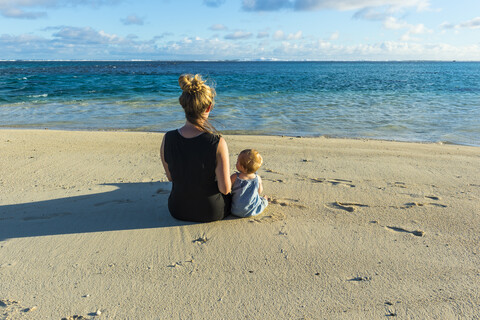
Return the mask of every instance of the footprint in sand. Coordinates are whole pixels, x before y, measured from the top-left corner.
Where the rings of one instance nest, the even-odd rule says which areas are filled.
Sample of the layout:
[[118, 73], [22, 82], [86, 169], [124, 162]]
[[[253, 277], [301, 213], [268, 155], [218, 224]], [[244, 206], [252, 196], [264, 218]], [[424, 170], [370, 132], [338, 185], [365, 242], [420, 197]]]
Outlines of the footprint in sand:
[[307, 207], [299, 203], [299, 200], [295, 199], [278, 199], [272, 198], [268, 200], [270, 204], [279, 205], [283, 207], [289, 206], [290, 207], [294, 207], [302, 209], [304, 209]]
[[[14, 267], [17, 263], [17, 261], [12, 261], [12, 262], [0, 264], [0, 269], [5, 268], [9, 268]], [[1, 299], [0, 301], [1, 303]]]
[[17, 301], [8, 299], [1, 299], [0, 302], [0, 307], [6, 308], [10, 306], [16, 305], [20, 304]]
[[287, 181], [280, 179], [276, 179], [262, 178], [262, 180], [267, 181], [268, 181], [276, 183], [284, 183]]
[[424, 236], [425, 232], [420, 230], [413, 230], [413, 231], [405, 229], [400, 227], [390, 226], [389, 226], [384, 227], [388, 230], [392, 231], [405, 233], [409, 233], [415, 236], [422, 237]]
[[286, 216], [283, 212], [279, 211], [274, 206], [278, 205], [282, 207], [292, 207], [302, 209], [308, 208], [300, 203], [298, 199], [284, 199], [268, 198], [269, 205], [263, 213], [257, 216], [251, 217], [250, 222], [254, 222], [258, 223], [263, 222], [272, 222], [284, 220]]
[[80, 315], [72, 315], [74, 316], [65, 317], [60, 320], [87, 320], [89, 319], [85, 317]]
[[333, 185], [339, 185], [347, 187], [351, 187], [351, 188], [355, 187], [351, 180], [337, 179], [332, 179], [330, 180], [326, 180], [326, 182], [331, 183]]
[[264, 171], [268, 173], [281, 174], [283, 174], [279, 172], [271, 169], [265, 168], [265, 169]]
[[371, 277], [367, 276], [359, 276], [352, 278], [347, 280], [347, 281], [354, 282], [362, 282], [371, 281], [372, 279]]
[[133, 203], [133, 201], [129, 199], [120, 199], [118, 200], [114, 200], [102, 202], [94, 204], [94, 206], [102, 206], [108, 204], [124, 204]]
[[36, 306], [27, 308], [21, 306], [19, 302], [14, 300], [8, 299], [0, 299], [0, 319], [11, 319], [15, 318], [13, 316], [18, 314], [19, 313], [28, 313], [36, 310], [37, 308]]
[[193, 264], [194, 262], [193, 256], [190, 260], [182, 261], [178, 261], [171, 264], [166, 267], [170, 267], [168, 268], [184, 267], [185, 265], [185, 263], [189, 263]]
[[12, 318], [14, 314], [18, 313], [22, 307], [21, 307], [17, 301], [8, 299], [1, 299], [0, 302], [0, 315], [1, 319], [10, 319]]
[[356, 187], [351, 180], [339, 179], [335, 179], [317, 178], [307, 178], [313, 183], [322, 183], [326, 182], [329, 183], [334, 186], [341, 186], [353, 188]]
[[157, 190], [156, 193], [157, 194], [169, 194], [170, 192], [169, 190], [163, 189], [161, 188]]
[[362, 204], [358, 203], [348, 202], [342, 202], [336, 201], [336, 202], [329, 204], [331, 205], [326, 205], [327, 208], [335, 209], [339, 209], [344, 210], [348, 212], [353, 212], [357, 210], [357, 208], [362, 207], [369, 207], [369, 205]]
[[[249, 221], [249, 222], [256, 223], [273, 222], [277, 221], [281, 221], [285, 219], [285, 215], [281, 212], [267, 212], [269, 213], [264, 213], [260, 215], [252, 217]], [[268, 208], [267, 206], [267, 210], [269, 210]]]
[[402, 188], [407, 188], [406, 184], [403, 182], [395, 182], [393, 183], [387, 183], [388, 186]]
[[198, 237], [199, 238], [193, 240], [192, 243], [196, 243], [205, 244], [208, 240], [209, 242], [209, 240], [205, 234], [202, 235]]
[[418, 207], [433, 206], [444, 208], [448, 207], [445, 205], [437, 203], [426, 203], [412, 202], [410, 203], [406, 203], [403, 207], [399, 207], [402, 209], [406, 209], [414, 207]]
[[33, 216], [25, 217], [21, 220], [27, 221], [38, 220], [47, 220], [53, 218], [65, 216], [67, 216], [73, 214], [69, 212], [66, 212], [62, 213], [54, 213], [49, 215]]
[[395, 310], [391, 310], [389, 307], [385, 306], [385, 316], [388, 317], [397, 317], [397, 312]]

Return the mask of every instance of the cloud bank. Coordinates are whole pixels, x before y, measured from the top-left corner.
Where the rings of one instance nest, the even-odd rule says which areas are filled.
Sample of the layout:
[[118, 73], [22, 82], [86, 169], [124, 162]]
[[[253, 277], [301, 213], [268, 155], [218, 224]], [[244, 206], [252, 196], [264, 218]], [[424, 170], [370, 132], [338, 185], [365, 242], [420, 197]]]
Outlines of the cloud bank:
[[380, 7], [388, 6], [397, 8], [410, 7], [415, 7], [419, 10], [424, 10], [430, 6], [430, 0], [242, 0], [242, 7], [244, 11], [274, 11], [284, 9], [288, 9], [300, 11], [309, 11], [326, 9], [343, 10], [359, 10], [367, 8]]
[[[146, 40], [134, 35], [123, 36], [90, 27], [58, 26], [46, 28], [42, 31], [51, 33], [48, 37], [28, 34], [14, 35], [0, 35], [0, 46], [3, 59], [147, 59], [170, 60], [193, 59], [217, 60], [228, 59], [245, 59], [249, 60], [260, 59], [301, 60], [462, 60], [477, 60], [480, 55], [480, 44], [454, 46], [443, 43], [420, 43], [400, 41], [386, 41], [369, 44], [342, 44], [337, 40], [339, 36], [338, 32], [333, 33], [329, 39], [315, 39], [311, 37], [304, 37], [301, 31], [290, 33], [278, 30], [269, 35], [265, 30], [255, 34], [244, 31], [238, 31], [228, 34], [223, 38], [186, 37], [178, 40], [171, 40], [163, 33]], [[412, 26], [399, 21], [392, 21], [390, 27], [413, 32], [424, 32], [421, 27], [412, 31]]]

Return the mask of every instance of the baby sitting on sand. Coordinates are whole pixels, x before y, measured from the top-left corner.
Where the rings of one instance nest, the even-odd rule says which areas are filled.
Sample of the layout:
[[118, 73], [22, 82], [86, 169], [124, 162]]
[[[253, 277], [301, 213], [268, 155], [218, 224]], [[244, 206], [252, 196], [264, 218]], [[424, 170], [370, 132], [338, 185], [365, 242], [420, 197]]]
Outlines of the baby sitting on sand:
[[260, 154], [255, 149], [247, 149], [240, 152], [236, 165], [238, 172], [231, 175], [232, 189], [232, 204], [231, 211], [233, 215], [240, 217], [248, 217], [261, 214], [268, 204], [267, 198], [259, 195], [263, 191], [262, 180], [256, 173], [262, 164], [263, 160]]

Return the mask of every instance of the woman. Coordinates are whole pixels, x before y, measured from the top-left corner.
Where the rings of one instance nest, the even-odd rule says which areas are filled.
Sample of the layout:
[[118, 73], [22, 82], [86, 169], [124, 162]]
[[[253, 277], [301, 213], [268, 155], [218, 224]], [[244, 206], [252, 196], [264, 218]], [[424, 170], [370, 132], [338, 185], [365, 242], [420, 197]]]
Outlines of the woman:
[[168, 180], [172, 182], [172, 188], [168, 202], [168, 207], [172, 216], [181, 220], [200, 222], [207, 222], [223, 219], [230, 211], [230, 198], [231, 186], [228, 147], [225, 141], [208, 121], [209, 115], [214, 105], [215, 89], [205, 84], [200, 75], [185, 74], [179, 77], [179, 84], [183, 92], [179, 100], [185, 112], [186, 122], [181, 128], [167, 132], [163, 139], [161, 147], [161, 158]]

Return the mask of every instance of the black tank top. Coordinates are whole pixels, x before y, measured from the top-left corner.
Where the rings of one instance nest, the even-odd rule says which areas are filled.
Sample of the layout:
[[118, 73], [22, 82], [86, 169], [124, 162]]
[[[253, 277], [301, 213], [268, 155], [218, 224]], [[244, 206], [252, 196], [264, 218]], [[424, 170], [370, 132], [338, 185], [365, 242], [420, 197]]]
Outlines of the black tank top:
[[172, 216], [178, 219], [183, 220], [199, 222], [207, 222], [223, 219], [230, 211], [229, 203], [229, 198], [220, 193], [217, 184], [215, 171], [216, 165], [216, 153], [220, 137], [209, 133], [205, 133], [193, 138], [185, 138], [176, 130], [166, 132], [164, 147], [164, 156], [172, 178], [172, 188], [168, 202], [168, 207]]

